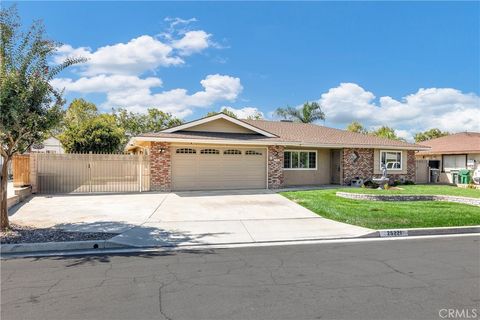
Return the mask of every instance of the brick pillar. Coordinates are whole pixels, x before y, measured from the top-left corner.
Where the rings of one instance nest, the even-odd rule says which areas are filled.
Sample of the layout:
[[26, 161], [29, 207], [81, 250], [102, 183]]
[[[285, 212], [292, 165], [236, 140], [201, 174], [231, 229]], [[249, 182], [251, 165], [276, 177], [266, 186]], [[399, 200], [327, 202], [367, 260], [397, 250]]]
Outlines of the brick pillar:
[[284, 183], [284, 172], [283, 168], [284, 158], [284, 146], [268, 146], [268, 189], [277, 189], [282, 187]]
[[416, 162], [415, 151], [413, 150], [408, 150], [407, 153], [407, 172], [406, 179], [411, 181], [416, 182]]
[[374, 149], [362, 148], [345, 148], [343, 151], [343, 156], [342, 160], [343, 168], [343, 184], [349, 184], [353, 178], [359, 177], [365, 180], [370, 178], [373, 176], [374, 164]]
[[150, 152], [150, 183], [152, 191], [171, 191], [171, 149], [169, 143], [159, 142], [152, 142]]
[[30, 180], [31, 189], [32, 193], [37, 193], [38, 189], [38, 158], [37, 160], [38, 154], [34, 153], [30, 153], [30, 160], [29, 164], [30, 168], [29, 167], [30, 172], [30, 176], [29, 180]]

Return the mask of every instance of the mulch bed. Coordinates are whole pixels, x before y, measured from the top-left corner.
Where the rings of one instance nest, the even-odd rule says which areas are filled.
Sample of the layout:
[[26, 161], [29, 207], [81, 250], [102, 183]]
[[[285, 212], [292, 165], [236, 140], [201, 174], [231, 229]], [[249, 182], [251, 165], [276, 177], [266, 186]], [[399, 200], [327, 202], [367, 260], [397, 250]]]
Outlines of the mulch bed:
[[7, 244], [29, 243], [44, 242], [57, 242], [74, 241], [97, 240], [107, 240], [119, 234], [115, 233], [93, 232], [70, 232], [52, 228], [37, 228], [12, 224], [10, 224], [10, 230], [5, 232], [0, 230], [0, 244]]

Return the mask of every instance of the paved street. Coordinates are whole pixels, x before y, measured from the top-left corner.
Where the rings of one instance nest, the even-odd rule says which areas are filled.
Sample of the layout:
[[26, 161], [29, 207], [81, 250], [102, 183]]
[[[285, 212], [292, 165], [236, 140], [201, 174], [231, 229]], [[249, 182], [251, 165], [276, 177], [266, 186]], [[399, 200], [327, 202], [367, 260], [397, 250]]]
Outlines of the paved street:
[[36, 258], [5, 260], [1, 262], [1, 320], [14, 319], [334, 319], [440, 319], [438, 312], [444, 308], [470, 309], [478, 306], [480, 299], [480, 237], [470, 237], [351, 243], [260, 247], [152, 254]]

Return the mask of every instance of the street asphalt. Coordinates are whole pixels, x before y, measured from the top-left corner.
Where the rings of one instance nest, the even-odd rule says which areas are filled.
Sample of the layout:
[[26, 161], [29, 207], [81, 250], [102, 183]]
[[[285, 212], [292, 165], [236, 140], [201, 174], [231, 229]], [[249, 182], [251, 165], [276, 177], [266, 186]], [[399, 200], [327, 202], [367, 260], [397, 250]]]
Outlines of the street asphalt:
[[449, 310], [463, 310], [463, 314], [480, 316], [480, 236], [452, 237], [346, 243], [299, 245], [156, 253], [30, 258], [1, 260], [1, 319], [256, 319], [444, 319]]

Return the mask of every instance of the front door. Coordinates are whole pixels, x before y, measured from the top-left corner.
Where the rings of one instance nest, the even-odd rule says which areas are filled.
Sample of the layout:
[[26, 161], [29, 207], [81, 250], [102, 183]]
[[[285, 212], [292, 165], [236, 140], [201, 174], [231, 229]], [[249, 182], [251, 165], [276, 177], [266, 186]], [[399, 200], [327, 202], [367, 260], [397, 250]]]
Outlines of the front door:
[[330, 164], [331, 168], [331, 175], [330, 173], [331, 181], [329, 181], [333, 184], [340, 184], [341, 182], [341, 160], [340, 162], [341, 156], [341, 150], [331, 150], [331, 160]]

